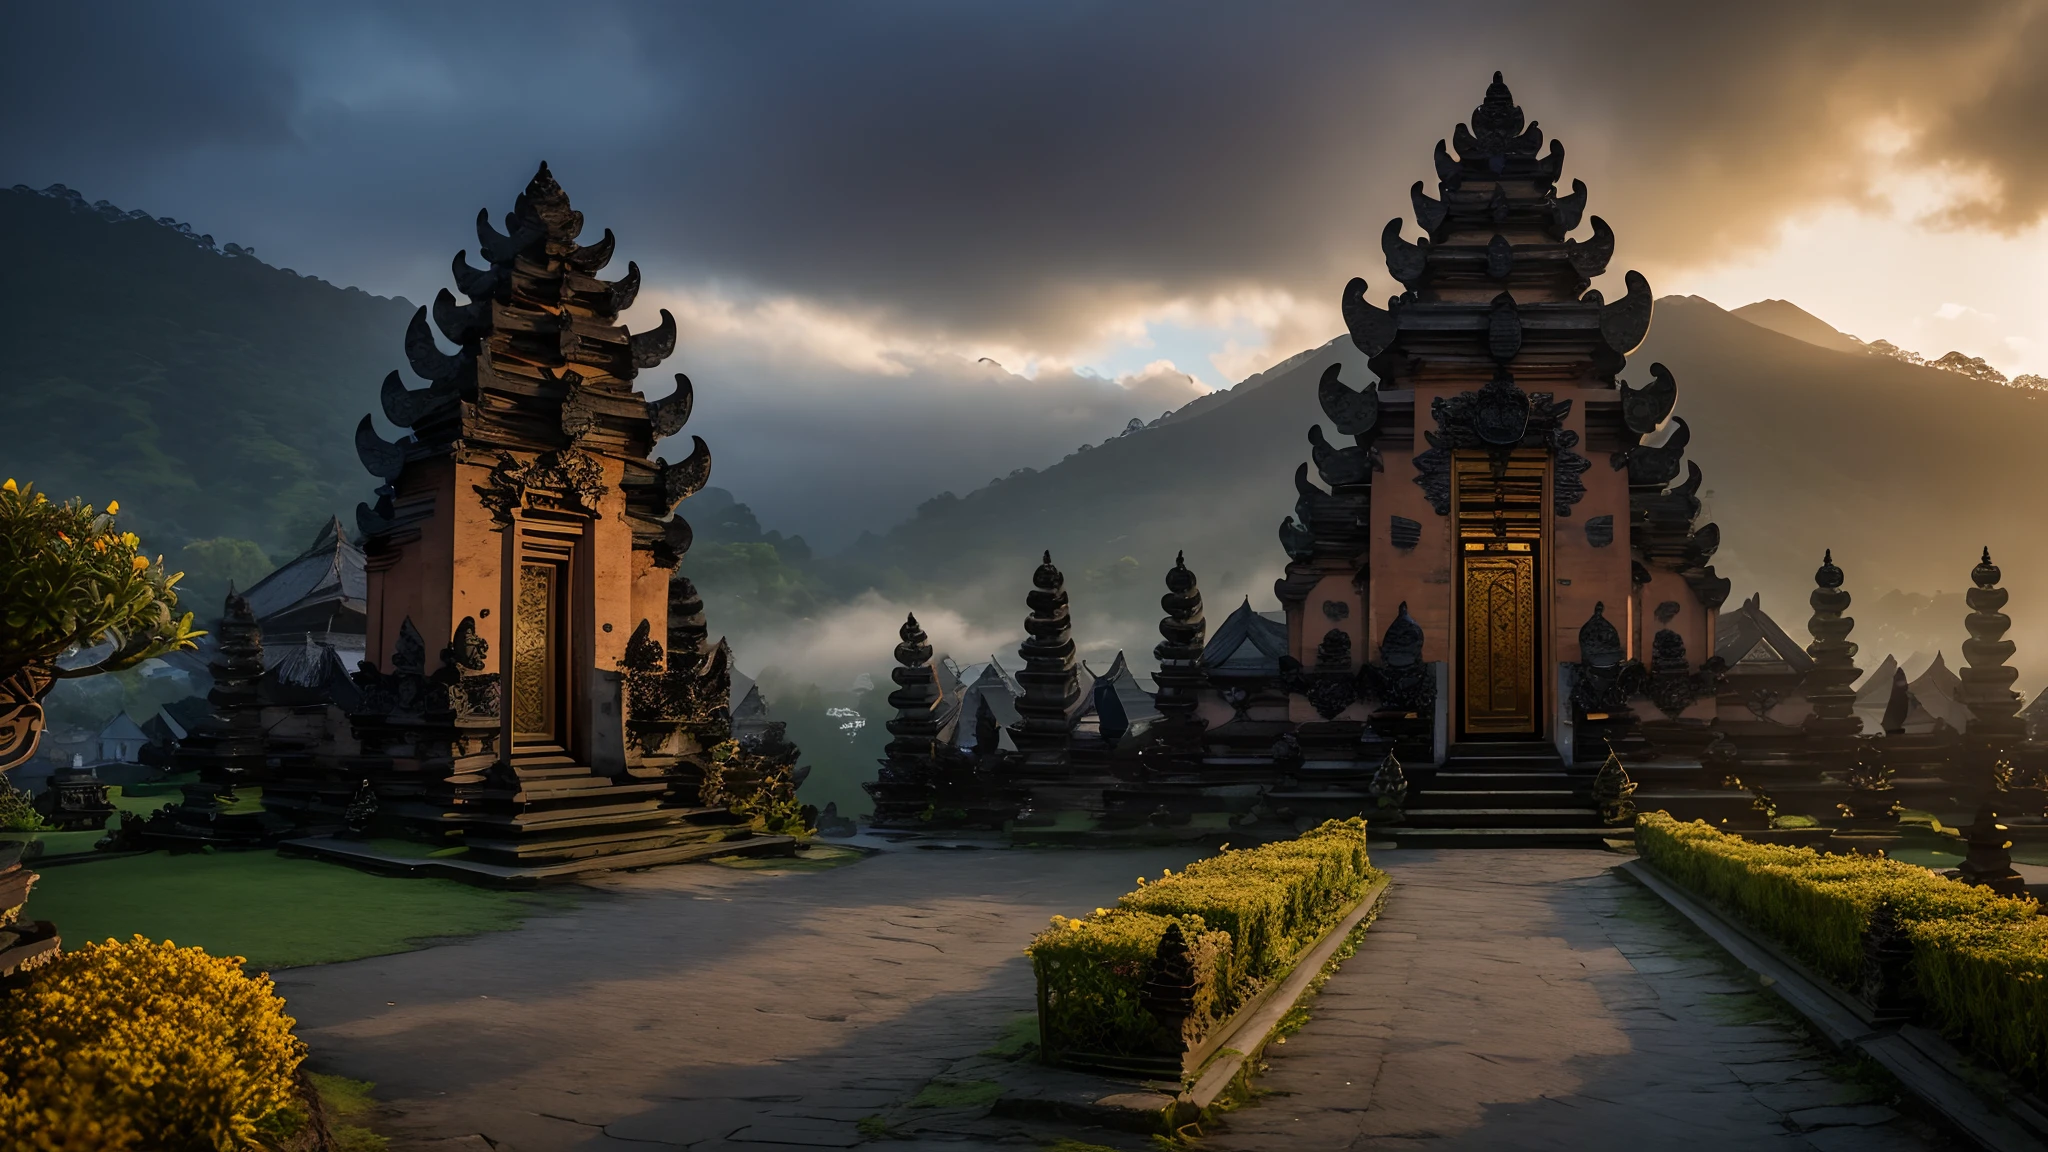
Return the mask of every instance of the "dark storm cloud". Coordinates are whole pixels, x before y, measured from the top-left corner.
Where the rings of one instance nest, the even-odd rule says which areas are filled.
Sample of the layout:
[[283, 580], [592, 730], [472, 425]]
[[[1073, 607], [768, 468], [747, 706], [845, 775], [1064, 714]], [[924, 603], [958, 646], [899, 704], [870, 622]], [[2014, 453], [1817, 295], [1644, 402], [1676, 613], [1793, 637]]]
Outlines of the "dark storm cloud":
[[[430, 299], [480, 205], [502, 214], [540, 159], [548, 159], [596, 230], [611, 226], [650, 280], [642, 312], [687, 291], [735, 299], [772, 323], [738, 336], [688, 322], [677, 365], [697, 376], [726, 482], [783, 528], [832, 542], [901, 517], [923, 496], [1053, 457], [1163, 407], [1151, 385], [1118, 386], [1053, 369], [1036, 392], [989, 391], [971, 362], [981, 346], [1069, 359], [1168, 303], [1235, 297], [1307, 302], [1271, 327], [1274, 360], [1336, 333], [1336, 288], [1355, 273], [1390, 291], [1376, 239], [1416, 179], [1433, 180], [1429, 154], [1502, 68], [1523, 108], [1569, 148], [1566, 176], [1584, 179], [1623, 243], [1617, 265], [1658, 273], [1768, 243], [1781, 220], [1832, 201], [1876, 202], [1899, 164], [1928, 166], [1972, 182], [1944, 215], [1959, 226], [2019, 229], [2048, 206], [2048, 0], [1508, 4], [1222, 3], [435, 3], [104, 5], [0, 2], [0, 184], [57, 182], [257, 248], [265, 260], [375, 291]], [[783, 355], [776, 300], [822, 322], [794, 344], [895, 342], [901, 366], [862, 371], [859, 357]], [[886, 482], [847, 492], [841, 479], [890, 443], [939, 447], [894, 454]], [[1900, 152], [1887, 162], [1868, 146], [1883, 126]]]
[[2043, 207], [2048, 31], [2039, 3], [1855, 3], [1668, 5], [1063, 4], [395, 5], [221, 7], [10, 5], [0, 179], [71, 183], [93, 197], [178, 215], [332, 278], [418, 294], [433, 286], [477, 203], [502, 210], [536, 158], [549, 158], [594, 222], [616, 227], [649, 269], [805, 295], [984, 334], [1053, 342], [1084, 330], [1113, 304], [1269, 285], [1318, 299], [1354, 270], [1384, 283], [1373, 258], [1378, 224], [1405, 207], [1407, 183], [1428, 176], [1428, 147], [1469, 111], [1492, 67], [1505, 68], [1523, 107], [1563, 138], [1635, 265], [1667, 266], [1759, 241], [1787, 210], [1873, 194], [1861, 132], [1876, 115], [1926, 133], [1911, 158], [1981, 171], [1990, 191], [1956, 215], [2009, 227], [2037, 219]]

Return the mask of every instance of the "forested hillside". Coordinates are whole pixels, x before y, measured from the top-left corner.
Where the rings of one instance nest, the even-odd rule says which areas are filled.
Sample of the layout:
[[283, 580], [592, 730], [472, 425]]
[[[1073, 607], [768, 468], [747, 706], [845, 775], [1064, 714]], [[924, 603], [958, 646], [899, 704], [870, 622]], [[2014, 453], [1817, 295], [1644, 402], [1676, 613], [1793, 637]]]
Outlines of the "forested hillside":
[[[355, 458], [351, 431], [363, 413], [375, 410], [378, 382], [404, 363], [399, 344], [413, 305], [264, 265], [253, 255], [142, 214], [86, 204], [74, 194], [16, 189], [0, 192], [0, 242], [9, 253], [9, 272], [0, 278], [0, 307], [15, 338], [0, 368], [8, 418], [0, 423], [0, 469], [60, 499], [78, 495], [98, 505], [118, 498], [127, 524], [191, 571], [195, 596], [218, 597], [218, 586], [302, 550], [330, 514], [352, 524], [354, 507], [374, 485]], [[216, 541], [183, 554], [193, 541]]]

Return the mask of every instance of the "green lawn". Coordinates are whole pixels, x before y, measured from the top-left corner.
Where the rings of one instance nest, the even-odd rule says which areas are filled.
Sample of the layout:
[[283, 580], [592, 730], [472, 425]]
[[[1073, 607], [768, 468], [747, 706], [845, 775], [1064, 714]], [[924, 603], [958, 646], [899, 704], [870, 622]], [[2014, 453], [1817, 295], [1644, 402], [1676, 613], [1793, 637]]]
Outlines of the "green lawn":
[[564, 910], [576, 904], [574, 893], [489, 891], [446, 879], [382, 877], [333, 863], [283, 857], [268, 851], [174, 854], [160, 853], [43, 867], [28, 908], [33, 918], [55, 922], [68, 946], [134, 934], [202, 947], [213, 954], [246, 956], [253, 968], [268, 969], [338, 961], [411, 950], [430, 940], [515, 928], [528, 916]]

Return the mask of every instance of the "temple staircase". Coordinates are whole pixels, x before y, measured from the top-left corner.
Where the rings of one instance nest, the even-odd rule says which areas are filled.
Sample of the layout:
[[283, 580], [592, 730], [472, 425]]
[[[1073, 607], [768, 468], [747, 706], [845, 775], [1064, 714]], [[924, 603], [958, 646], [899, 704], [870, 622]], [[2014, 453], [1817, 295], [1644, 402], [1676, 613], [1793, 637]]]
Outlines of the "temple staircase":
[[1632, 839], [1632, 829], [1603, 826], [1590, 794], [1594, 771], [1565, 765], [1552, 745], [1542, 742], [1466, 742], [1451, 745], [1441, 768], [1416, 772], [1418, 786], [1408, 795], [1404, 825], [1388, 830], [1401, 847], [1602, 847], [1605, 840]]
[[[664, 780], [604, 776], [577, 762], [558, 747], [541, 747], [516, 750], [511, 763], [493, 770], [476, 800], [460, 820], [470, 857], [483, 862], [528, 867], [560, 864], [597, 857], [629, 856], [636, 858], [689, 844], [744, 839], [752, 835], [742, 819], [721, 808], [673, 807], [663, 799], [671, 786]], [[606, 867], [632, 866], [607, 860]]]

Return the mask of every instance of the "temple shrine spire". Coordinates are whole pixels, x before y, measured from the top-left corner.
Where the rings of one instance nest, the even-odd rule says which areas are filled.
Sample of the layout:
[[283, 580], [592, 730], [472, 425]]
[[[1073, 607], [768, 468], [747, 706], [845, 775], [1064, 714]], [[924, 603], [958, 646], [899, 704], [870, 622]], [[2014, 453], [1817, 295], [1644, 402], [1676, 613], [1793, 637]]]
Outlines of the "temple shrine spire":
[[899, 643], [893, 651], [897, 665], [890, 674], [897, 687], [886, 700], [897, 714], [885, 724], [892, 737], [876, 780], [863, 785], [875, 804], [874, 821], [881, 826], [904, 826], [917, 822], [931, 805], [935, 781], [934, 746], [940, 726], [939, 709], [942, 701], [929, 638], [911, 613], [899, 630]]
[[1804, 722], [1810, 753], [1830, 766], [1847, 764], [1855, 758], [1855, 738], [1864, 723], [1854, 714], [1855, 693], [1851, 686], [1861, 674], [1853, 662], [1859, 646], [1847, 639], [1856, 622], [1844, 614], [1852, 598], [1843, 588], [1844, 574], [1833, 562], [1830, 548], [1815, 575], [1816, 587], [1809, 599], [1814, 613], [1807, 624], [1814, 641], [1805, 649], [1814, 662], [1804, 678], [1804, 691], [1813, 713]]
[[1026, 600], [1030, 611], [1024, 623], [1027, 637], [1018, 651], [1026, 666], [1016, 675], [1023, 692], [1016, 705], [1019, 718], [1012, 728], [1013, 738], [1028, 762], [1041, 765], [1061, 761], [1070, 738], [1073, 717], [1082, 697], [1064, 577], [1047, 550], [1033, 576], [1033, 587]]
[[1156, 706], [1167, 720], [1183, 724], [1193, 717], [1197, 704], [1196, 694], [1208, 682], [1200, 664], [1206, 633], [1202, 599], [1195, 575], [1187, 566], [1182, 552], [1164, 578], [1168, 590], [1159, 603], [1166, 614], [1157, 626], [1164, 640], [1153, 649], [1158, 665]]

